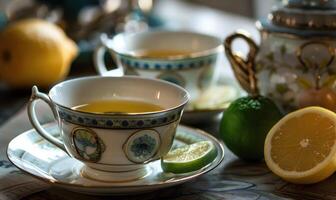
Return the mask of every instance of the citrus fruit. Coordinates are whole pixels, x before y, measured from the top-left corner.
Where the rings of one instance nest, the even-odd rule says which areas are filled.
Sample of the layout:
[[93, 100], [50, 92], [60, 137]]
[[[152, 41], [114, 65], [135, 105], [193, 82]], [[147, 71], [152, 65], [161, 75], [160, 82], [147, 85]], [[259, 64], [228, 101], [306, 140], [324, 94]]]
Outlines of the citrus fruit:
[[46, 21], [39, 19], [27, 19], [15, 22], [14, 22], [7, 26], [0, 34], [0, 80], [5, 82], [12, 87], [30, 87], [34, 84], [42, 87], [46, 87], [64, 78], [68, 73], [70, 64], [77, 54], [77, 47], [75, 43], [66, 36], [62, 29], [55, 25]]
[[280, 120], [270, 131], [266, 137], [264, 151], [266, 163], [270, 170], [287, 181], [295, 183], [309, 184], [318, 182], [330, 176], [336, 169], [336, 114], [326, 109], [319, 107], [307, 107], [289, 114]]
[[217, 151], [215, 147], [212, 142], [208, 141], [201, 141], [196, 143], [177, 148], [171, 151], [165, 156], [161, 159], [161, 164], [163, 171], [167, 172], [178, 173], [185, 173], [198, 170], [212, 162], [217, 156]]
[[268, 98], [261, 96], [253, 97], [249, 96], [240, 98], [232, 102], [224, 114], [220, 124], [220, 133], [223, 140], [226, 145], [235, 155], [244, 160], [249, 161], [258, 161], [263, 159], [264, 142], [268, 132], [276, 122], [281, 119], [282, 115], [277, 106]]

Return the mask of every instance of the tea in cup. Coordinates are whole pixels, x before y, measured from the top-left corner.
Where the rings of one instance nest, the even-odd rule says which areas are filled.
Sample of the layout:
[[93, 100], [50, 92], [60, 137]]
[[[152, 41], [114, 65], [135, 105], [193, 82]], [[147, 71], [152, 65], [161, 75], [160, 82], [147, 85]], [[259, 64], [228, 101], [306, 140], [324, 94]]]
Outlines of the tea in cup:
[[[62, 82], [54, 86], [47, 95], [38, 91], [35, 85], [32, 90], [32, 96], [28, 105], [28, 115], [33, 126], [40, 135], [50, 142], [66, 152], [72, 157], [84, 163], [81, 175], [100, 181], [124, 181], [138, 179], [147, 175], [146, 164], [152, 161], [159, 159], [169, 151], [184, 108], [189, 98], [187, 91], [180, 86], [163, 81], [137, 77], [100, 77], [95, 76], [75, 79]], [[45, 130], [38, 121], [35, 111], [36, 99], [44, 100], [51, 108], [60, 128], [62, 141], [54, 137]]]
[[[215, 64], [218, 56], [223, 50], [222, 41], [218, 38], [211, 36], [193, 32], [173, 31], [150, 31], [148, 32], [134, 33], [130, 34], [124, 33], [116, 35], [113, 39], [108, 39], [106, 35], [102, 35], [101, 39], [101, 43], [96, 49], [94, 55], [94, 61], [97, 72], [103, 76], [121, 76], [125, 74], [132, 75], [137, 75], [150, 78], [162, 79], [174, 83], [187, 89], [191, 96], [191, 99], [195, 99], [200, 95], [200, 91], [211, 85], [214, 80]], [[108, 70], [104, 62], [104, 54], [107, 49], [117, 64], [117, 68], [112, 70]]]

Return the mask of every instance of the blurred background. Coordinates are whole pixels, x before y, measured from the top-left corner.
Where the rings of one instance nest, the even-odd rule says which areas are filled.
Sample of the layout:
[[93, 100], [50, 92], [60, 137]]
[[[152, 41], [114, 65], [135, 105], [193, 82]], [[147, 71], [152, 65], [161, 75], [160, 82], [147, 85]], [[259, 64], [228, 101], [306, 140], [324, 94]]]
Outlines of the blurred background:
[[[67, 54], [71, 55], [63, 68], [68, 69], [70, 74], [63, 74], [56, 78], [62, 79], [90, 74], [95, 74], [92, 61], [92, 51], [97, 44], [100, 33], [106, 33], [111, 37], [120, 32], [136, 32], [155, 28], [186, 29], [202, 32], [223, 38], [228, 34], [239, 28], [243, 28], [258, 35], [253, 23], [258, 18], [266, 15], [277, 0], [234, 0], [229, 1], [211, 0], [204, 1], [200, 0], [0, 0], [0, 32], [9, 32], [3, 39], [7, 42], [12, 41], [12, 36], [19, 29], [28, 29], [32, 26], [41, 26], [34, 22], [28, 25], [23, 25], [6, 30], [12, 24], [23, 19], [32, 18], [39, 18], [57, 25], [76, 46], [72, 51], [66, 48], [62, 50]], [[23, 84], [21, 77], [28, 79], [29, 73], [13, 69], [1, 67], [1, 63], [13, 59], [7, 49], [2, 49], [0, 44], [0, 124], [27, 102], [30, 94], [30, 83]], [[33, 62], [17, 58], [21, 67], [25, 66], [29, 68], [28, 62]], [[45, 55], [38, 55], [38, 63], [43, 66]], [[11, 45], [15, 49], [21, 49], [19, 44], [13, 41]], [[45, 92], [54, 82], [46, 83]], [[113, 64], [110, 58], [106, 56], [106, 63]], [[55, 40], [54, 43], [60, 43], [64, 42]], [[30, 50], [22, 50], [29, 54]], [[29, 57], [34, 59], [33, 55]]]
[[255, 18], [266, 16], [269, 11], [274, 4], [275, 3], [279, 1], [275, 0], [231, 0], [227, 1], [215, 0], [209, 0], [205, 1], [199, 0], [187, 0], [187, 1], [211, 7], [217, 9], [248, 17]]

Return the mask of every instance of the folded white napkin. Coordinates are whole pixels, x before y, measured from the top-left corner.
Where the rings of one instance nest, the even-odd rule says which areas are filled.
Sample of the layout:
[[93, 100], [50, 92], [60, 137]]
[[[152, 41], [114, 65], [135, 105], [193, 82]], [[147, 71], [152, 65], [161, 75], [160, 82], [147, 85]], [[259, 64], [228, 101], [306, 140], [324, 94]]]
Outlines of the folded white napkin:
[[[24, 107], [16, 114], [8, 120], [5, 124], [0, 127], [0, 200], [15, 200], [20, 199], [24, 197], [39, 191], [46, 189], [48, 186], [47, 184], [28, 175], [22, 172], [13, 166], [8, 160], [6, 153], [7, 146], [11, 139], [27, 130], [31, 129], [32, 127], [29, 121], [26, 109], [26, 107]], [[51, 111], [48, 108], [45, 103], [39, 102], [37, 104], [37, 112], [41, 123], [49, 122], [53, 120]]]

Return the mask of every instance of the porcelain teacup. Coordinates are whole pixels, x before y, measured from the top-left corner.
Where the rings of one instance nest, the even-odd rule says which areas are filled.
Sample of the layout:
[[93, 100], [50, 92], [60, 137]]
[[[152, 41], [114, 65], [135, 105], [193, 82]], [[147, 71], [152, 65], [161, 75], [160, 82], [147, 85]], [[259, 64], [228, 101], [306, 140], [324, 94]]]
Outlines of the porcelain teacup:
[[[32, 125], [40, 135], [50, 142], [66, 152], [72, 157], [84, 163], [82, 171], [83, 176], [102, 181], [123, 181], [137, 179], [143, 177], [147, 174], [146, 163], [159, 159], [169, 151], [184, 108], [189, 98], [187, 91], [181, 87], [164, 81], [137, 77], [104, 77], [94, 76], [69, 80], [59, 83], [51, 88], [48, 95], [38, 91], [36, 85], [32, 89], [32, 95], [28, 105], [28, 114]], [[85, 112], [73, 109], [76, 106], [99, 100], [114, 100], [126, 99], [140, 101], [161, 106], [162, 110], [152, 112], [136, 113], [97, 113]], [[48, 133], [40, 124], [35, 113], [35, 103], [39, 98], [49, 105], [58, 123], [61, 134], [61, 140]]]
[[[214, 80], [215, 64], [218, 56], [223, 50], [222, 41], [218, 38], [208, 35], [193, 32], [175, 31], [167, 31], [158, 30], [138, 33], [121, 33], [109, 40], [106, 35], [102, 35], [101, 39], [101, 43], [95, 50], [94, 57], [94, 61], [97, 72], [103, 76], [121, 76], [125, 74], [132, 75], [137, 75], [150, 78], [162, 79], [176, 84], [185, 88], [190, 94], [192, 99], [196, 99], [200, 94], [200, 92], [210, 86]], [[108, 70], [104, 62], [104, 55], [107, 49], [117, 65], [117, 69]], [[154, 55], [153, 56], [143, 55], [143, 52], [156, 52], [161, 51], [180, 52], [182, 54], [173, 54], [159, 57]]]

